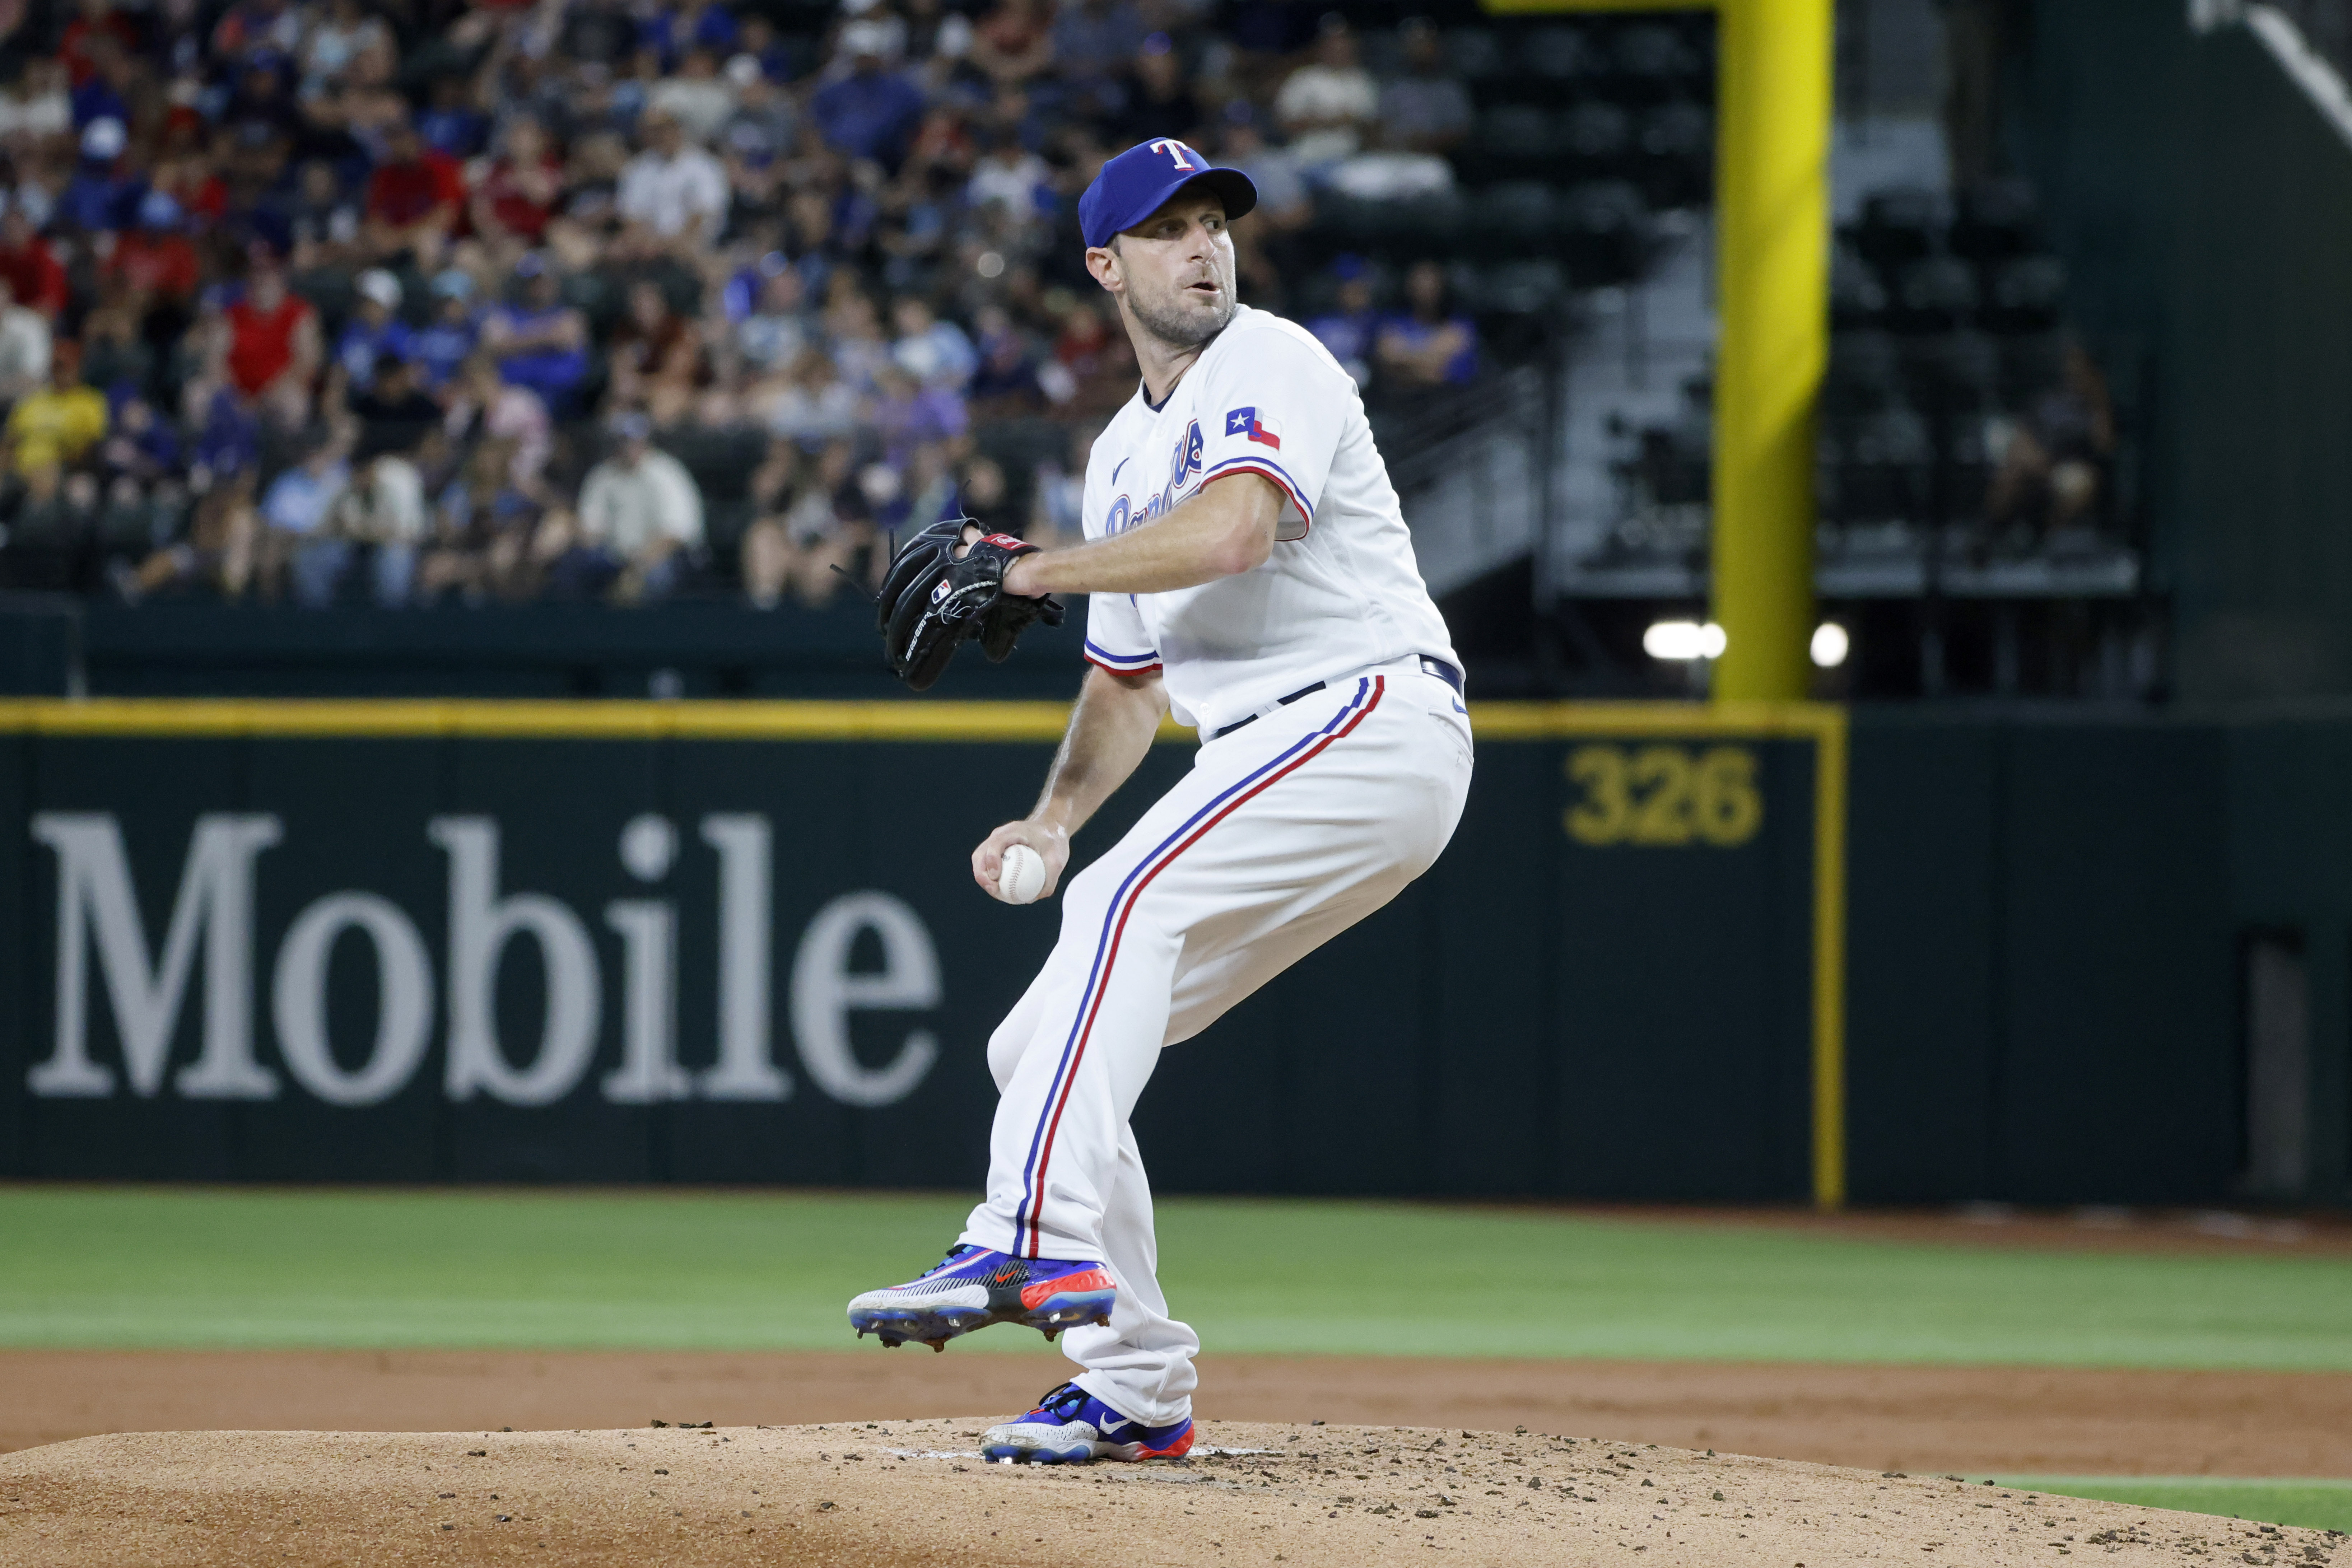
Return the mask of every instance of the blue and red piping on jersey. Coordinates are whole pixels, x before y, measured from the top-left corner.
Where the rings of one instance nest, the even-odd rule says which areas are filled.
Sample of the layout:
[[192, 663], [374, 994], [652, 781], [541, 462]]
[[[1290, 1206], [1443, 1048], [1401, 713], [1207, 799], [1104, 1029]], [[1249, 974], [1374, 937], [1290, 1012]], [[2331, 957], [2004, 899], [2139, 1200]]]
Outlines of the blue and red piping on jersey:
[[1144, 890], [1158, 874], [1227, 816], [1353, 731], [1378, 706], [1384, 691], [1384, 676], [1360, 677], [1354, 693], [1326, 725], [1306, 736], [1205, 804], [1134, 866], [1111, 899], [1087, 986], [1047, 1096], [1024, 1167], [1023, 1196], [1015, 1214], [1013, 1251], [1035, 1258], [1042, 1244], [1040, 1213], [1047, 1169], [1059, 1120], [1084, 1056], [1129, 915]]
[[1161, 660], [1157, 652], [1130, 655], [1122, 655], [1102, 648], [1088, 639], [1084, 643], [1085, 656], [1088, 662], [1116, 674], [1139, 674], [1161, 667]]
[[1202, 487], [1216, 478], [1236, 472], [1255, 472], [1276, 485], [1298, 510], [1301, 517], [1311, 530], [1315, 509], [1306, 497], [1303, 489], [1270, 457], [1252, 453], [1228, 458], [1207, 469], [1201, 481]]

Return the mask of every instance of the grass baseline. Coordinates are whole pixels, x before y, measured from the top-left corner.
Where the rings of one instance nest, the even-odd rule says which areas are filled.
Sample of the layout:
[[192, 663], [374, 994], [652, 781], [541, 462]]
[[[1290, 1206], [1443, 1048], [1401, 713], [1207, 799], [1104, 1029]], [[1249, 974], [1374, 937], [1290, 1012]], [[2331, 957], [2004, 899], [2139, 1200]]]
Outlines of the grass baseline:
[[2352, 1533], [2352, 1480], [2318, 1478], [2242, 1479], [2203, 1476], [2147, 1477], [2079, 1477], [2048, 1476], [1993, 1478], [1997, 1485], [2015, 1490], [2098, 1500], [2227, 1517], [2231, 1519]]
[[[1768, 1229], [1381, 1202], [1181, 1197], [1160, 1204], [1160, 1258], [1171, 1303], [1221, 1352], [2352, 1371], [2351, 1258], [2078, 1252], [1928, 1245]], [[919, 1194], [527, 1189], [74, 1187], [0, 1186], [0, 1346], [64, 1348], [392, 1348], [825, 1349], [850, 1343], [843, 1305], [857, 1291], [913, 1277], [937, 1259], [964, 1221], [965, 1197]], [[1023, 1337], [979, 1337], [981, 1354], [1034, 1352]]]

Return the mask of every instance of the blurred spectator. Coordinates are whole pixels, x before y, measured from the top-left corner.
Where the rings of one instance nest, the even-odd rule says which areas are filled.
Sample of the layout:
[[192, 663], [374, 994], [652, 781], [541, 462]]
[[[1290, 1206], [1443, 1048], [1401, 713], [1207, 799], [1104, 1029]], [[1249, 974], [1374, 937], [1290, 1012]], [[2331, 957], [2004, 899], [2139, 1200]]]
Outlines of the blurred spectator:
[[252, 503], [249, 476], [211, 489], [195, 506], [186, 538], [153, 552], [138, 568], [119, 572], [115, 580], [119, 592], [131, 601], [172, 586], [206, 585], [225, 600], [241, 599], [255, 579], [261, 528]]
[[[762, 514], [746, 532], [741, 548], [741, 570], [747, 595], [757, 608], [774, 608], [789, 591], [811, 607], [827, 603], [841, 584], [840, 568], [846, 570], [860, 550], [871, 550], [875, 541], [872, 508], [856, 475], [854, 447], [845, 440], [835, 440], [812, 462], [803, 459], [795, 446], [778, 442], [752, 484]], [[877, 551], [874, 577], [882, 563]]]
[[80, 159], [59, 197], [56, 217], [66, 228], [92, 234], [123, 228], [133, 217], [132, 207], [144, 187], [123, 157], [128, 139], [122, 120], [110, 116], [94, 120], [82, 128], [79, 143]]
[[581, 385], [588, 371], [587, 325], [578, 310], [562, 303], [558, 280], [541, 255], [533, 253], [517, 265], [522, 286], [520, 298], [491, 309], [483, 324], [480, 344], [499, 358], [500, 373], [506, 381], [533, 390], [551, 411], [571, 412], [573, 391]]
[[892, 303], [892, 323], [898, 334], [890, 353], [898, 368], [925, 385], [961, 388], [970, 379], [977, 366], [977, 355], [968, 336], [951, 322], [936, 319], [929, 303], [919, 296], [907, 294]]
[[343, 267], [359, 257], [362, 216], [360, 205], [342, 193], [332, 164], [314, 159], [301, 166], [295, 193], [285, 202], [285, 225], [292, 267], [305, 273]]
[[330, 0], [301, 42], [298, 57], [302, 73], [302, 92], [305, 97], [318, 96], [329, 83], [344, 73], [370, 46], [391, 46], [390, 31], [381, 18], [368, 14], [362, 0]]
[[142, 338], [142, 319], [128, 302], [100, 305], [89, 311], [83, 322], [83, 380], [117, 401], [139, 392], [152, 382], [156, 356], [149, 343]]
[[1414, 264], [1405, 281], [1406, 310], [1383, 319], [1374, 346], [1375, 369], [1383, 384], [1412, 392], [1468, 382], [1475, 378], [1477, 368], [1477, 329], [1469, 318], [1452, 309], [1444, 271], [1433, 262], [1424, 261]]
[[895, 171], [908, 138], [923, 112], [922, 93], [913, 83], [887, 66], [887, 33], [877, 21], [861, 20], [846, 24], [842, 30], [844, 47], [852, 60], [849, 73], [818, 91], [811, 102], [812, 121], [827, 144], [852, 158], [873, 161]]
[[962, 400], [950, 386], [920, 383], [894, 362], [879, 371], [871, 418], [887, 462], [893, 468], [903, 468], [917, 447], [924, 444], [953, 442], [965, 435], [969, 422]]
[[74, 127], [66, 65], [61, 60], [27, 59], [13, 89], [0, 102], [0, 135], [37, 142], [62, 136]]
[[1002, 88], [1016, 88], [1046, 70], [1053, 64], [1054, 51], [1042, 0], [1000, 0], [974, 27], [971, 59]]
[[20, 204], [12, 205], [0, 218], [0, 277], [6, 277], [15, 301], [39, 312], [54, 322], [68, 303], [68, 285], [65, 268], [36, 229], [32, 219]]
[[295, 600], [305, 607], [322, 608], [336, 601], [347, 574], [363, 563], [374, 603], [391, 609], [407, 602], [415, 572], [417, 553], [428, 529], [423, 479], [415, 465], [404, 456], [386, 451], [357, 463], [350, 482], [326, 506], [320, 535], [297, 553], [293, 564]]
[[[1403, 315], [1376, 318], [1367, 277], [1321, 278], [1315, 190], [1392, 194], [1435, 177], [1466, 129], [1467, 99], [1425, 26], [1402, 30], [1399, 76], [1376, 91], [1346, 24], [1297, 5], [1211, 8], [1204, 0], [860, 0], [742, 15], [706, 0], [71, 0], [0, 95], [0, 395], [18, 402], [0, 502], [10, 580], [320, 603], [731, 592], [763, 604], [830, 600], [844, 568], [871, 580], [894, 530], [960, 509], [1008, 531], [1077, 532], [1087, 429], [1134, 399], [1134, 351], [1077, 256], [1076, 200], [1111, 151], [1142, 141], [1209, 138], [1258, 185], [1258, 209], [1234, 235], [1246, 300], [1339, 298], [1310, 323], [1366, 385], [1404, 393], [1475, 371], [1476, 341], [1434, 272]], [[698, 465], [768, 435], [736, 559], [706, 559], [698, 494], [687, 468], [649, 444], [658, 427]], [[96, 423], [77, 460], [23, 461]], [[79, 379], [47, 347], [69, 329], [81, 343]], [[584, 418], [621, 421], [603, 463]], [[2022, 443], [2012, 491], [2036, 486]]]
[[438, 266], [443, 247], [461, 216], [466, 193], [462, 173], [457, 162], [445, 152], [426, 145], [413, 124], [404, 118], [387, 128], [384, 159], [370, 180], [365, 208], [367, 245], [376, 258], [427, 269]]
[[1082, 424], [1071, 428], [1066, 459], [1042, 462], [1036, 471], [1031, 526], [1021, 534], [1025, 540], [1048, 548], [1083, 538], [1083, 506], [1086, 475], [1098, 425]]
[[1340, 281], [1333, 309], [1304, 323], [1363, 392], [1371, 385], [1373, 357], [1382, 321], [1375, 309], [1370, 271], [1360, 256], [1341, 256], [1333, 267]]
[[756, 308], [742, 319], [737, 329], [738, 346], [745, 360], [761, 373], [787, 372], [814, 338], [804, 308], [806, 293], [798, 272], [788, 267], [782, 267], [761, 281]]
[[335, 356], [350, 391], [362, 391], [372, 383], [378, 362], [387, 357], [405, 361], [415, 350], [412, 331], [398, 313], [403, 298], [402, 286], [390, 271], [371, 267], [359, 275], [354, 285], [357, 301], [336, 344]]
[[483, 151], [489, 127], [488, 118], [475, 103], [471, 84], [461, 75], [441, 75], [433, 80], [428, 106], [416, 117], [418, 137], [430, 148], [460, 163]]
[[814, 447], [846, 436], [857, 424], [861, 411], [857, 391], [841, 377], [832, 357], [821, 347], [813, 345], [803, 351], [785, 382], [770, 389], [761, 399], [761, 411], [764, 424], [772, 434]]
[[[1297, 162], [1289, 151], [1269, 147], [1265, 141], [1255, 118], [1245, 102], [1229, 106], [1222, 147], [1222, 162], [1248, 174], [1258, 192], [1258, 205], [1251, 214], [1252, 223], [1287, 232], [1304, 227], [1313, 218], [1311, 199]], [[1234, 229], [1237, 237], [1250, 231], [1246, 225]]]
[[1156, 33], [1145, 39], [1132, 64], [1134, 83], [1116, 123], [1116, 141], [1126, 146], [1162, 138], [1190, 141], [1194, 139], [1203, 120], [1202, 107], [1185, 75], [1181, 59], [1167, 34]]
[[262, 528], [258, 549], [260, 570], [270, 580], [293, 565], [298, 570], [302, 550], [325, 538], [328, 509], [347, 486], [350, 476], [342, 439], [323, 435], [314, 439], [296, 463], [279, 473], [264, 494], [257, 512]]
[[434, 315], [412, 338], [411, 356], [419, 368], [424, 387], [437, 395], [474, 350], [480, 335], [480, 319], [473, 305], [475, 285], [471, 275], [453, 266], [439, 272], [431, 282]]
[[698, 324], [673, 310], [662, 287], [653, 281], [640, 281], [630, 287], [626, 316], [612, 336], [609, 349], [613, 397], [617, 403], [645, 407], [659, 427], [673, 424], [682, 415], [697, 390], [710, 380]]
[[154, 309], [165, 312], [173, 330], [185, 324], [187, 308], [193, 301], [202, 282], [196, 250], [181, 230], [183, 215], [178, 203], [166, 193], [149, 189], [135, 205], [135, 225], [118, 235], [101, 269], [101, 277], [123, 282], [133, 305], [142, 316]]
[[520, 492], [536, 492], [551, 447], [552, 425], [545, 404], [530, 389], [502, 382], [496, 362], [487, 353], [478, 352], [467, 360], [451, 386], [444, 429], [455, 445], [477, 440], [499, 442], [508, 452], [509, 482]]
[[1312, 171], [1358, 152], [1379, 115], [1379, 92], [1371, 76], [1360, 64], [1354, 33], [1336, 11], [1326, 17], [1309, 62], [1289, 74], [1275, 99], [1275, 112], [1291, 138], [1290, 152], [1302, 166]]
[[47, 477], [77, 462], [106, 434], [110, 415], [102, 393], [81, 382], [79, 346], [70, 340], [57, 342], [50, 350], [47, 383], [20, 398], [10, 412], [0, 438], [8, 468], [21, 478]]
[[[986, 455], [975, 455], [964, 459], [953, 487], [947, 498], [954, 507], [987, 532], [1022, 537], [1028, 532], [1032, 519], [1016, 512], [1002, 465]], [[931, 519], [921, 515], [926, 509], [937, 516], [940, 507], [918, 508], [912, 520], [919, 527]]]
[[1395, 150], [1442, 154], [1454, 151], [1467, 138], [1474, 109], [1465, 88], [1448, 68], [1438, 32], [1425, 18], [1411, 18], [1400, 28], [1406, 73], [1381, 85], [1379, 116], [1382, 142]]
[[709, 153], [688, 141], [678, 118], [665, 110], [655, 110], [643, 117], [646, 149], [630, 161], [618, 186], [617, 213], [628, 224], [632, 255], [653, 255], [667, 250], [688, 259], [716, 238], [729, 204], [726, 172]]
[[625, 601], [667, 597], [677, 585], [705, 535], [700, 491], [689, 473], [674, 456], [650, 445], [651, 421], [641, 413], [630, 413], [614, 422], [618, 451], [591, 469], [583, 484], [577, 515], [561, 520], [552, 513], [541, 549], [547, 559], [548, 591], [556, 598], [577, 599], [611, 594]]
[[354, 459], [362, 465], [383, 453], [410, 453], [445, 417], [441, 406], [420, 386], [417, 366], [412, 361], [388, 353], [377, 359], [369, 385], [349, 400], [349, 412], [362, 425]]
[[967, 389], [971, 414], [976, 419], [1016, 418], [1033, 415], [1042, 411], [1045, 401], [1034, 352], [1003, 306], [982, 307], [975, 319], [981, 336], [976, 350], [979, 361]]
[[540, 244], [562, 193], [562, 167], [549, 147], [544, 129], [535, 118], [520, 117], [506, 121], [498, 152], [474, 187], [468, 208], [473, 231], [489, 244], [505, 248], [510, 253], [502, 258], [510, 266], [515, 251]]
[[1987, 517], [1996, 529], [2047, 535], [2085, 524], [2100, 497], [2103, 472], [2115, 449], [2115, 425], [2112, 404], [2104, 376], [2081, 343], [2070, 340], [2064, 347], [2061, 382], [2035, 399], [2029, 413], [2008, 430], [1987, 496]]
[[99, 74], [99, 65], [91, 47], [104, 37], [119, 51], [135, 49], [139, 42], [138, 31], [130, 19], [115, 10], [110, 0], [79, 0], [73, 19], [66, 24], [59, 37], [58, 58], [66, 68], [71, 86], [81, 86]]
[[697, 143], [709, 145], [738, 108], [738, 89], [731, 80], [720, 73], [719, 58], [709, 47], [698, 45], [686, 50], [677, 74], [665, 78], [648, 93], [647, 112], [666, 115], [675, 120], [688, 137]]
[[14, 402], [48, 379], [53, 339], [48, 322], [40, 312], [16, 303], [11, 280], [0, 272], [0, 402]]

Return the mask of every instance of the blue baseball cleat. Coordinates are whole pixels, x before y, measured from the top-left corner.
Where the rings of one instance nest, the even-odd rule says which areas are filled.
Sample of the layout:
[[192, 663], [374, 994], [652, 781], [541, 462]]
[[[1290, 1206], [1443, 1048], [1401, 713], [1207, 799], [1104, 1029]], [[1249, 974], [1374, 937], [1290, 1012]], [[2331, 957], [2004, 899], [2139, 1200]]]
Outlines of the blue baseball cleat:
[[1012, 1322], [1039, 1329], [1050, 1342], [1065, 1328], [1083, 1323], [1107, 1324], [1116, 1299], [1114, 1284], [1099, 1262], [1015, 1258], [999, 1251], [959, 1244], [940, 1263], [914, 1281], [862, 1293], [848, 1304], [848, 1317], [859, 1337], [875, 1333], [888, 1348], [913, 1339], [942, 1351], [947, 1340], [995, 1322]]
[[1113, 1409], [1075, 1384], [1066, 1383], [1046, 1393], [1035, 1409], [983, 1433], [981, 1453], [989, 1461], [1048, 1464], [1085, 1463], [1098, 1459], [1129, 1461], [1185, 1457], [1194, 1445], [1194, 1427], [1190, 1417], [1165, 1427], [1148, 1427]]

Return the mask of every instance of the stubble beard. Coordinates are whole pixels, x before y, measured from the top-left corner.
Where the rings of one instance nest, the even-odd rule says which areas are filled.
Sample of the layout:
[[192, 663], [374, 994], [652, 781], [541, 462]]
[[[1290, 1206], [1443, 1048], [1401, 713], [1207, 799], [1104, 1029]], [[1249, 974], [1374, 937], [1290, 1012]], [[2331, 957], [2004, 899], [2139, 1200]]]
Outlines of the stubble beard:
[[1175, 299], [1144, 301], [1130, 291], [1127, 297], [1127, 306], [1142, 329], [1167, 347], [1180, 350], [1198, 348], [1215, 337], [1229, 324], [1238, 304], [1229, 285], [1221, 287], [1220, 304], [1214, 310], [1204, 312], [1187, 308]]

